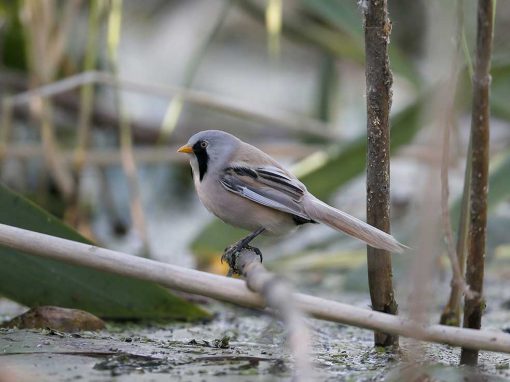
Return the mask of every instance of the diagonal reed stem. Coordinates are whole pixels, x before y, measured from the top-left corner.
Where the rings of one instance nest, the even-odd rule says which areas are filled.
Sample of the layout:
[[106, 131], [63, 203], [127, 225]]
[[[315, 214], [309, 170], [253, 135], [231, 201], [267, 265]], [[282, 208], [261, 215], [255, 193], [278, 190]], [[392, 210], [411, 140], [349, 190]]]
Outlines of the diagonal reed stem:
[[[201, 295], [251, 308], [264, 309], [266, 305], [261, 296], [250, 291], [243, 281], [142, 258], [98, 247], [14, 227], [0, 223], [0, 245], [32, 255], [54, 259], [78, 266], [83, 266], [125, 276], [153, 282], [174, 289], [190, 293]], [[510, 335], [499, 331], [465, 329], [440, 325], [427, 325], [404, 318], [308, 295], [297, 293], [293, 295], [299, 309], [315, 318], [417, 339], [473, 349], [510, 353]]]

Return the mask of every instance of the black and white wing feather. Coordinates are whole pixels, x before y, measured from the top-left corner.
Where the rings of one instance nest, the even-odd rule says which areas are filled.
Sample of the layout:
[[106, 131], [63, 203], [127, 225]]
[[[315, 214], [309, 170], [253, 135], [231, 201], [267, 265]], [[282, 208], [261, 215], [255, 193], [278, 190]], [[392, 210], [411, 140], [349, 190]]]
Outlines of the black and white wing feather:
[[276, 167], [272, 166], [265, 166], [255, 168], [240, 164], [226, 169], [220, 179], [221, 184], [227, 190], [257, 203], [292, 215], [301, 218], [303, 222], [313, 222], [304, 210], [301, 203], [306, 190], [305, 186], [295, 178], [289, 176], [284, 172]]

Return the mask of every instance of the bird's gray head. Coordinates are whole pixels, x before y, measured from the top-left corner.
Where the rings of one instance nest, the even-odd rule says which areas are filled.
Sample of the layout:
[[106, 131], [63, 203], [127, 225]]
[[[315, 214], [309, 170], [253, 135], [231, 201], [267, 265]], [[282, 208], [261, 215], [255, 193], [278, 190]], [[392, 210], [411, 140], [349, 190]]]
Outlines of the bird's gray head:
[[187, 144], [179, 148], [178, 152], [190, 154], [190, 161], [194, 174], [199, 176], [200, 182], [209, 170], [216, 170], [224, 166], [241, 141], [232, 135], [222, 131], [216, 130], [207, 130], [195, 134], [188, 140]]

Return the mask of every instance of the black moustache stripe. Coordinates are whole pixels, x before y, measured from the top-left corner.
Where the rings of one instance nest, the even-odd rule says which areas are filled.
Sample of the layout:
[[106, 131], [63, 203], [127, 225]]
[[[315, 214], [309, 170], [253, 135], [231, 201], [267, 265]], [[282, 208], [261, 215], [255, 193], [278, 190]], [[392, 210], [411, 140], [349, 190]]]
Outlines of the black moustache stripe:
[[208, 169], [209, 156], [205, 148], [201, 147], [201, 140], [193, 145], [193, 151], [196, 157], [198, 162], [199, 172], [199, 178], [201, 182], [203, 179]]

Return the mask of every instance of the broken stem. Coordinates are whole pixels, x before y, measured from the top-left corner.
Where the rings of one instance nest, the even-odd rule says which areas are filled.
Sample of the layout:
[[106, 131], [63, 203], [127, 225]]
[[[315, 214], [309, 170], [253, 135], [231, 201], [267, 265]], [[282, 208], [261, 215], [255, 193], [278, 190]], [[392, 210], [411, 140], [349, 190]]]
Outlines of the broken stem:
[[232, 273], [241, 275], [245, 278], [248, 289], [262, 296], [268, 307], [275, 311], [284, 323], [288, 334], [288, 344], [294, 359], [295, 365], [294, 377], [293, 381], [309, 381], [311, 377], [312, 366], [310, 360], [310, 335], [307, 327], [304, 321], [304, 316], [301, 310], [297, 306], [291, 286], [281, 278], [267, 271], [262, 264], [258, 255], [251, 249], [243, 249], [239, 254], [228, 259]]

